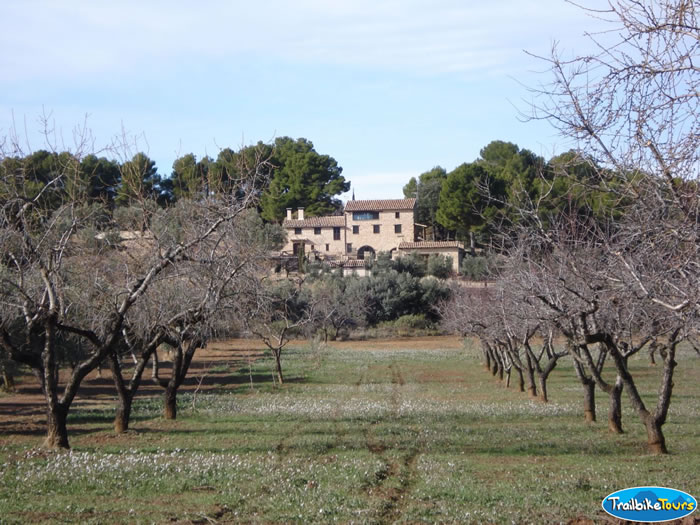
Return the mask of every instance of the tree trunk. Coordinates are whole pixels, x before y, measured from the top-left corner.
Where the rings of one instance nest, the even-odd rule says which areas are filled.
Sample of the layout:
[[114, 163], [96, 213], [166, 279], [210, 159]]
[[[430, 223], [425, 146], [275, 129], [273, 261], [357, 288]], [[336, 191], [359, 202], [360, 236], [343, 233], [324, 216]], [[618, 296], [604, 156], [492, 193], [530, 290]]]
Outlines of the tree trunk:
[[546, 382], [547, 384], [547, 375], [543, 374], [538, 375], [539, 385], [539, 400], [545, 403], [549, 402], [548, 401], [547, 388]]
[[485, 361], [484, 365], [487, 370], [491, 371], [491, 359], [490, 350], [486, 347], [483, 352], [484, 357]]
[[534, 376], [534, 371], [529, 366], [527, 370], [526, 370], [528, 386], [527, 389], [528, 395], [532, 398], [537, 398], [537, 389]]
[[274, 353], [276, 362], [276, 372], [278, 381], [280, 385], [284, 383], [281, 362], [281, 351], [277, 349]]
[[582, 381], [582, 385], [584, 390], [584, 417], [586, 422], [596, 422], [595, 390], [595, 381], [591, 379], [587, 379]]
[[492, 361], [491, 368], [491, 373], [493, 376], [497, 376], [498, 372], [499, 365], [497, 359], [494, 357]]
[[47, 448], [56, 449], [70, 449], [66, 422], [69, 407], [59, 402], [57, 391], [59, 387], [58, 382], [58, 365], [55, 353], [54, 342], [54, 327], [50, 320], [44, 324], [45, 334], [42, 353], [42, 370], [47, 412], [47, 435], [43, 445]]
[[515, 368], [518, 373], [518, 386], [519, 392], [525, 392], [525, 388], [524, 377], [522, 371], [523, 370], [519, 368]]
[[159, 366], [158, 355], [157, 350], [155, 350], [152, 355], [152, 379], [156, 380], [159, 379]]
[[528, 394], [531, 398], [537, 398], [537, 390], [535, 376], [535, 370], [534, 365], [531, 359], [529, 354], [526, 354], [525, 359], [524, 365], [526, 368], [528, 386], [527, 390]]
[[648, 439], [648, 446], [651, 453], [656, 454], [668, 454], [668, 451], [666, 447], [665, 438], [662, 431], [662, 425], [652, 416], [650, 415], [646, 418], [645, 423]]
[[164, 398], [164, 418], [170, 420], [175, 420], [177, 415], [177, 390], [181, 382], [179, 380], [184, 362], [184, 356], [183, 354], [182, 341], [177, 341], [174, 347], [175, 357], [172, 362], [171, 375], [167, 383]]
[[56, 405], [47, 409], [47, 435], [44, 442], [44, 447], [52, 449], [70, 449], [66, 422], [67, 418], [68, 410], [60, 405]]
[[494, 374], [501, 382], [504, 377], [504, 367], [502, 358], [499, 351], [494, 351], [493, 359], [494, 363]]
[[115, 354], [111, 353], [108, 357], [108, 360], [113, 380], [117, 394], [117, 407], [115, 417], [113, 423], [114, 431], [119, 434], [127, 431], [128, 429], [132, 397], [124, 382], [120, 363]]
[[623, 384], [619, 376], [609, 393], [610, 399], [610, 404], [608, 420], [608, 425], [610, 432], [622, 435], [623, 431], [621, 420], [622, 416], [622, 407], [621, 400], [623, 388]]
[[168, 384], [168, 387], [166, 388], [164, 404], [164, 415], [165, 419], [170, 420], [175, 420], [177, 415], [177, 389]]
[[127, 431], [129, 427], [131, 409], [132, 407], [132, 396], [128, 394], [124, 397], [120, 396], [117, 404], [117, 408], [113, 424], [115, 433], [123, 433]]
[[15, 391], [15, 386], [14, 379], [11, 373], [7, 369], [3, 364], [2, 366], [2, 379], [3, 383], [2, 386], [2, 390], [9, 393]]

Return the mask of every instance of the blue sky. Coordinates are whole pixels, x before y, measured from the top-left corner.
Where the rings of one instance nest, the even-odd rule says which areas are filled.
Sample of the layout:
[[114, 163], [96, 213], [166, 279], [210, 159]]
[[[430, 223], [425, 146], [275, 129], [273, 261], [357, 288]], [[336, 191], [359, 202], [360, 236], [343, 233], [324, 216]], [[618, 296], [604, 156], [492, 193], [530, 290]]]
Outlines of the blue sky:
[[[215, 157], [220, 148], [245, 145], [282, 136], [309, 138], [319, 152], [335, 157], [360, 198], [401, 198], [401, 187], [412, 177], [440, 164], [448, 170], [475, 159], [483, 146], [496, 139], [511, 141], [548, 158], [571, 147], [543, 122], [520, 123], [517, 108], [526, 109], [530, 95], [523, 85], [535, 86], [547, 79], [543, 65], [523, 51], [546, 55], [555, 40], [565, 49], [580, 53], [590, 47], [583, 30], [595, 31], [602, 24], [571, 4], [557, 0], [502, 0], [494, 3], [465, 0], [380, 0], [214, 1], [55, 1], [7, 0], [0, 3], [0, 47], [0, 134], [6, 135], [14, 126], [29, 150], [43, 147], [37, 123], [42, 112], [50, 113], [58, 141], [71, 147], [73, 127], [87, 119], [98, 150], [125, 131], [133, 152], [143, 149], [156, 161], [161, 174], [170, 175], [173, 159], [188, 152]], [[602, 0], [587, 1], [585, 5], [601, 7]]]

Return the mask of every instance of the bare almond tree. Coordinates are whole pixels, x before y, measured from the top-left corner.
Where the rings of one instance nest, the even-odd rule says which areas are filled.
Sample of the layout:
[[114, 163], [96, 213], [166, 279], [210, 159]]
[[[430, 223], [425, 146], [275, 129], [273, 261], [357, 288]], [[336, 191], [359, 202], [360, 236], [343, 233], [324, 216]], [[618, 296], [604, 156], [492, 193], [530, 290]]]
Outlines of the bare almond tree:
[[275, 362], [275, 377], [280, 385], [284, 383], [284, 378], [282, 368], [282, 352], [284, 348], [290, 341], [292, 337], [302, 335], [306, 329], [312, 329], [312, 324], [315, 319], [316, 305], [315, 299], [311, 295], [303, 286], [303, 279], [289, 279], [269, 281], [265, 275], [252, 280], [249, 286], [246, 301], [241, 303], [242, 308], [241, 314], [249, 331], [261, 340], [273, 355]]
[[[94, 213], [81, 205], [81, 193], [64, 189], [78, 187], [70, 181], [79, 176], [74, 159], [79, 159], [88, 145], [84, 139], [56, 170], [49, 181], [36, 181], [24, 167], [22, 149], [18, 141], [11, 137], [3, 143], [2, 160], [11, 159], [0, 174], [2, 193], [0, 216], [1, 289], [0, 337], [4, 350], [13, 360], [30, 366], [40, 379], [47, 406], [47, 435], [45, 446], [53, 448], [68, 448], [67, 415], [83, 379], [123, 343], [123, 330], [128, 314], [166, 270], [194, 257], [204, 242], [213, 237], [219, 228], [240, 216], [257, 198], [256, 179], [262, 176], [265, 159], [259, 159], [242, 173], [233, 195], [210, 195], [201, 201], [192, 217], [197, 233], [189, 238], [170, 235], [153, 236], [147, 249], [131, 248], [131, 258], [113, 258], [106, 255], [104, 244], [87, 242], [78, 234], [94, 223]], [[67, 375], [60, 376], [59, 343], [79, 340], [84, 352]]]
[[[554, 324], [569, 341], [568, 348], [581, 381], [587, 383], [591, 380], [610, 397], [609, 426], [612, 431], [621, 433], [621, 396], [624, 389], [647, 431], [649, 447], [652, 452], [666, 452], [666, 445], [662, 430], [671, 400], [677, 345], [687, 336], [692, 325], [687, 317], [647, 299], [628, 279], [625, 262], [615, 255], [612, 246], [619, 246], [617, 239], [624, 238], [626, 223], [621, 221], [613, 233], [590, 230], [583, 236], [574, 236], [569, 228], [547, 230], [546, 237], [531, 230], [532, 237], [523, 237], [517, 257], [512, 257], [511, 264], [520, 267], [519, 272], [512, 272], [510, 277], [511, 287], [520, 289], [523, 297], [541, 319]], [[629, 360], [652, 342], [661, 349], [664, 359], [656, 406], [652, 409], [645, 404]], [[607, 359], [616, 372], [615, 382], [610, 382], [603, 377], [602, 368]], [[651, 282], [656, 274], [667, 274], [667, 268], [645, 268], [647, 282]]]
[[436, 307], [440, 316], [442, 326], [447, 332], [466, 337], [475, 337], [479, 339], [484, 360], [484, 367], [493, 375], [503, 379], [503, 371], [502, 361], [498, 356], [491, 330], [491, 321], [497, 314], [493, 307], [496, 303], [495, 290], [491, 288], [470, 288], [457, 285], [452, 285], [450, 291], [450, 298], [439, 303]]
[[[155, 374], [154, 380], [164, 389], [164, 418], [175, 419], [177, 412], [177, 391], [185, 380], [196, 351], [217, 335], [228, 335], [235, 324], [237, 303], [242, 293], [242, 283], [265, 271], [269, 250], [274, 247], [255, 211], [248, 210], [234, 220], [221, 225], [215, 233], [201, 243], [187, 259], [166, 269], [131, 310], [125, 321], [123, 331], [125, 345], [122, 352], [133, 356], [135, 361], [128, 384], [125, 380], [119, 356], [116, 352], [110, 355], [110, 365], [119, 399], [115, 421], [115, 431], [122, 432], [128, 428], [132, 402], [149, 359], [153, 359], [156, 370], [157, 347], [166, 343], [171, 349], [172, 358], [169, 378]], [[197, 235], [197, 223], [192, 215], [202, 214], [197, 202], [181, 201], [173, 209], [165, 210], [162, 219], [166, 219], [168, 210], [177, 216], [165, 221], [167, 227], [156, 234], [162, 236], [174, 227], [170, 233], [188, 237]]]
[[569, 354], [565, 349], [556, 350], [554, 343], [554, 325], [529, 314], [526, 301], [516, 293], [520, 290], [502, 275], [495, 285], [486, 289], [455, 286], [448, 301], [439, 305], [444, 327], [452, 332], [478, 337], [481, 343], [486, 367], [495, 376], [504, 381], [506, 387], [510, 387], [513, 371], [517, 372], [519, 389], [544, 402], [548, 402], [547, 380], [561, 358]]
[[[581, 278], [590, 279], [588, 293], [581, 296], [581, 286], [568, 286], [569, 300], [588, 302], [573, 327], [577, 339], [587, 345], [604, 344], [618, 373], [618, 379], [646, 428], [652, 452], [667, 452], [662, 430], [671, 397], [676, 345], [693, 331], [699, 314], [700, 284], [700, 200], [698, 173], [700, 162], [700, 32], [697, 8], [693, 0], [611, 0], [604, 11], [584, 10], [610, 23], [610, 30], [590, 36], [596, 52], [567, 59], [556, 45], [549, 57], [542, 58], [550, 67], [551, 80], [533, 92], [537, 95], [530, 118], [549, 120], [563, 136], [574, 139], [584, 155], [597, 159], [600, 165], [598, 188], [618, 197], [625, 218], [600, 237], [594, 253], [604, 262], [595, 279], [584, 265], [594, 262], [580, 253], [578, 264], [569, 263], [569, 269], [576, 269]], [[618, 336], [633, 324], [642, 343], [647, 338], [665, 348], [664, 367], [655, 409], [651, 410], [644, 403], [626, 361], [640, 349], [630, 339]], [[597, 383], [603, 385], [587, 354], [583, 358]], [[609, 173], [615, 173], [624, 183], [611, 184]], [[550, 308], [561, 308], [562, 303], [551, 302]]]

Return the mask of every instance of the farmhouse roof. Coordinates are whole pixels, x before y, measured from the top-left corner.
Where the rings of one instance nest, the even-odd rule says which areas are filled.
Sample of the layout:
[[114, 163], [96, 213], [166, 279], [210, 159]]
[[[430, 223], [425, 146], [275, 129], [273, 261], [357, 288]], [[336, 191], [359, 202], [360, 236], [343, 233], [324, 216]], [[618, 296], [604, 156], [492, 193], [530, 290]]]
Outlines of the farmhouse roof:
[[349, 259], [342, 264], [343, 267], [365, 267], [365, 262], [364, 260], [354, 259]]
[[342, 260], [334, 259], [327, 260], [327, 262], [331, 267], [358, 268], [366, 267], [366, 261], [359, 259], [340, 259]]
[[334, 267], [356, 268], [360, 268], [365, 267], [365, 261], [358, 259], [348, 259], [344, 260], [333, 260], [329, 261], [329, 264]]
[[458, 241], [423, 241], [419, 242], [402, 242], [398, 245], [400, 250], [422, 249], [452, 248], [456, 248], [465, 249], [462, 243]]
[[345, 206], [345, 211], [371, 211], [394, 210], [413, 210], [416, 201], [415, 197], [410, 199], [396, 199], [374, 200], [362, 200], [348, 201]]
[[332, 227], [345, 226], [345, 216], [322, 216], [320, 217], [313, 217], [300, 220], [292, 219], [294, 220], [289, 220], [285, 219], [283, 222], [283, 227], [289, 228], [310, 227]]

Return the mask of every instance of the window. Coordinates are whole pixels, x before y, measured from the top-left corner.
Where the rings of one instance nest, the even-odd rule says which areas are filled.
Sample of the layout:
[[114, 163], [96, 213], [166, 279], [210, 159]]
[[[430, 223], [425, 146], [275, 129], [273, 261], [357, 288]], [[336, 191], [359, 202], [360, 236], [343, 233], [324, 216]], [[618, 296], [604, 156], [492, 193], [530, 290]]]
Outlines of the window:
[[395, 212], [395, 218], [398, 219], [400, 218], [400, 212]]
[[321, 227], [315, 227], [314, 230], [314, 234], [316, 235], [320, 235], [321, 233]]
[[394, 228], [396, 234], [400, 234], [402, 230], [402, 225], [400, 224], [396, 224], [395, 223]]
[[359, 225], [353, 225], [353, 234], [359, 234]]
[[329, 251], [329, 244], [326, 244], [325, 247], [325, 251]]
[[334, 227], [333, 230], [333, 240], [340, 240], [340, 227]]
[[352, 251], [352, 243], [347, 243], [346, 248], [347, 253], [351, 253]]
[[380, 233], [380, 225], [373, 225], [373, 233], [376, 234]]
[[370, 220], [379, 220], [379, 212], [363, 211], [365, 212], [353, 212], [353, 220], [357, 221]]
[[294, 233], [297, 235], [301, 235], [302, 233], [302, 228], [294, 228]]

